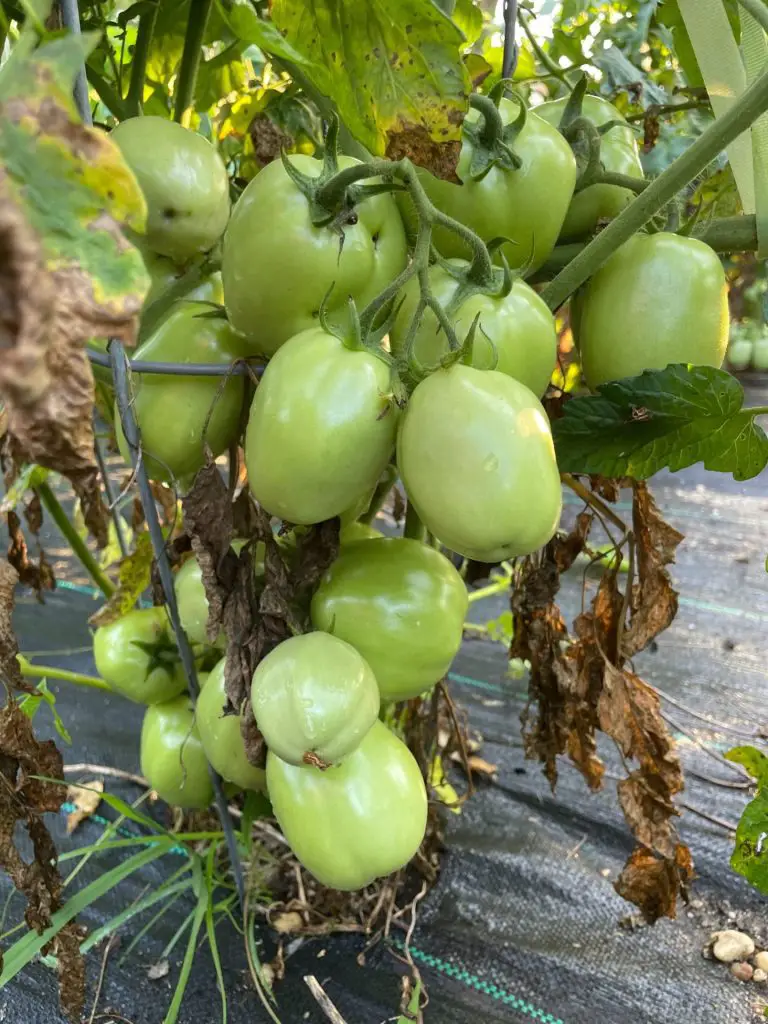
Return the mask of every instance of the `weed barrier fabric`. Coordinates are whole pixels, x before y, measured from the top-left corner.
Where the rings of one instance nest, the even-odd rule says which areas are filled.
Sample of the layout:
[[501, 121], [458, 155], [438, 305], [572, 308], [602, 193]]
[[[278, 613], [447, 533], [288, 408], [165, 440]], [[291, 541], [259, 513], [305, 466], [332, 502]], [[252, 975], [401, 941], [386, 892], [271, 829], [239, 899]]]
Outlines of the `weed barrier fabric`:
[[[446, 847], [439, 882], [422, 902], [410, 949], [428, 989], [427, 1024], [461, 1024], [538, 1021], [542, 1024], [743, 1024], [757, 1019], [768, 998], [768, 985], [740, 983], [724, 965], [701, 956], [711, 931], [727, 927], [745, 929], [760, 948], [768, 947], [766, 901], [728, 867], [731, 841], [719, 826], [686, 812], [680, 823], [681, 836], [692, 848], [697, 874], [688, 908], [651, 928], [636, 926], [631, 907], [615, 894], [612, 884], [633, 846], [609, 777], [601, 794], [590, 795], [579, 774], [563, 762], [554, 796], [538, 765], [524, 759], [518, 718], [525, 701], [526, 679], [507, 678], [504, 647], [485, 641], [466, 642], [452, 670], [452, 691], [484, 738], [483, 759], [499, 766], [495, 783], [483, 779], [460, 815], [446, 813]], [[636, 658], [638, 674], [677, 700], [714, 719], [747, 729], [766, 723], [766, 639], [768, 635], [768, 582], [763, 565], [768, 494], [758, 480], [736, 485], [731, 479], [694, 470], [655, 479], [653, 491], [668, 520], [686, 533], [673, 576], [681, 595], [679, 616], [654, 649]], [[364, 967], [355, 961], [366, 940], [355, 935], [307, 939], [286, 961], [286, 978], [276, 988], [282, 1024], [327, 1021], [302, 979], [315, 975], [348, 1024], [376, 1024], [398, 1017], [400, 965], [381, 945], [367, 955]], [[126, 924], [109, 956], [95, 1021], [127, 1020], [134, 1024], [160, 1024], [170, 1001], [184, 949], [184, 937], [169, 955], [169, 975], [153, 982], [146, 974], [192, 909], [192, 897], [179, 898], [125, 960], [119, 959], [152, 911]], [[62, 684], [56, 685], [57, 707], [74, 740], [64, 759], [138, 770], [138, 741], [142, 709], [117, 697]], [[64, 586], [40, 604], [20, 593], [15, 622], [23, 652], [88, 645], [87, 618], [99, 603]], [[722, 820], [736, 822], [746, 799], [743, 790], [717, 787], [694, 776], [691, 771], [732, 781], [738, 776], [702, 753], [694, 741], [679, 732], [680, 749], [688, 775], [684, 801]], [[0, 1020], [21, 1024], [59, 1022], [55, 972], [38, 962], [24, 971], [0, 994]], [[217, 928], [232, 1024], [268, 1020], [250, 985], [241, 938], [226, 921]], [[206, 946], [198, 953], [179, 1017], [182, 1024], [213, 1024], [220, 1020], [220, 999]], [[159, 883], [180, 865], [171, 854], [126, 881], [81, 919], [90, 931]], [[724, 731], [714, 731], [667, 703], [664, 709], [695, 738], [708, 738], [722, 751], [742, 741]], [[61, 851], [96, 841], [103, 827], [92, 819], [67, 838], [63, 815], [52, 824]], [[584, 569], [578, 564], [564, 580], [560, 600], [568, 617], [580, 610]], [[118, 862], [119, 851], [91, 858], [80, 877], [82, 885]], [[473, 620], [483, 623], [505, 609], [503, 598], [473, 604]], [[102, 946], [89, 955], [87, 1021], [102, 960]], [[92, 673], [89, 653], [38, 660]], [[623, 774], [611, 743], [600, 747], [610, 776]], [[8, 906], [5, 929], [21, 919], [23, 899], [15, 895]], [[135, 800], [138, 789], [107, 779], [109, 790]], [[53, 735], [46, 708], [36, 719], [40, 735]], [[273, 946], [265, 930], [263, 956], [269, 960]], [[0, 900], [5, 901], [8, 883], [2, 880]], [[597, 577], [585, 577], [588, 594]]]

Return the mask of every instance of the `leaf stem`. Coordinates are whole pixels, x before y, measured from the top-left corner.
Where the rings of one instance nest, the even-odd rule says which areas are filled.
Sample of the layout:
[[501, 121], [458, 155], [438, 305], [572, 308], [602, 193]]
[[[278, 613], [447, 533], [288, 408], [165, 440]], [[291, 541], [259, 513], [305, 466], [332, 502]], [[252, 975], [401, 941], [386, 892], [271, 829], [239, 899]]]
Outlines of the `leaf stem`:
[[732, 142], [747, 129], [768, 107], [768, 72], [763, 72], [720, 119], [712, 124], [684, 153], [646, 187], [644, 191], [569, 264], [542, 292], [542, 296], [552, 310], [557, 310], [579, 286], [604, 264], [607, 259], [687, 184], [700, 173]]
[[186, 126], [193, 106], [198, 68], [202, 54], [202, 45], [213, 0], [190, 0], [189, 16], [177, 84], [174, 108], [174, 120]]
[[34, 489], [46, 510], [97, 587], [109, 598], [115, 592], [115, 587], [81, 537], [77, 532], [66, 513], [47, 482], [37, 484]]
[[130, 81], [125, 103], [127, 117], [139, 116], [142, 112], [143, 98], [147, 64], [159, 8], [159, 3], [154, 3], [140, 14], [131, 67]]
[[426, 535], [426, 529], [418, 515], [411, 501], [408, 501], [407, 505], [403, 535], [406, 538], [418, 540], [424, 542]]
[[531, 29], [527, 19], [521, 8], [518, 8], [517, 17], [520, 24], [531, 45], [535, 55], [541, 64], [546, 68], [550, 75], [561, 81], [569, 90], [571, 86], [564, 72], [550, 57], [540, 45]]
[[708, 99], [692, 99], [683, 102], [666, 104], [652, 104], [643, 112], [625, 117], [625, 120], [629, 123], [641, 122], [653, 117], [690, 110], [703, 108], [709, 105]]
[[74, 672], [68, 670], [47, 665], [31, 664], [23, 655], [18, 658], [22, 676], [33, 679], [55, 679], [105, 691], [110, 693], [114, 692], [108, 684], [101, 678]]

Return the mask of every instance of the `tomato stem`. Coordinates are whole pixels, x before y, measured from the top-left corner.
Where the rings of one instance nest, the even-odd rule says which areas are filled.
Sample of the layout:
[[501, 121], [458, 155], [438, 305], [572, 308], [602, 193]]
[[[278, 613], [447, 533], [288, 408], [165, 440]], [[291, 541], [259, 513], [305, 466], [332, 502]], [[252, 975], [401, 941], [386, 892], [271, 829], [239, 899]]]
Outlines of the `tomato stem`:
[[190, 0], [189, 15], [177, 84], [174, 108], [174, 120], [185, 125], [193, 106], [197, 75], [202, 52], [203, 41], [213, 0]]
[[418, 540], [423, 542], [426, 537], [426, 530], [410, 499], [407, 503], [403, 537]]
[[56, 679], [112, 693], [113, 692], [107, 683], [100, 678], [46, 665], [31, 664], [24, 656], [20, 655], [18, 659], [22, 677], [36, 679]]
[[602, 231], [542, 292], [542, 296], [552, 310], [557, 310], [581, 284], [597, 271], [618, 248], [643, 226], [687, 184], [699, 174], [768, 108], [768, 72], [764, 72], [739, 98], [730, 109], [699, 136], [690, 147], [644, 189], [611, 224]]
[[126, 116], [131, 117], [140, 115], [142, 111], [145, 80], [148, 59], [159, 7], [159, 3], [152, 3], [140, 14], [131, 67], [130, 81], [125, 103]]
[[98, 563], [95, 557], [77, 531], [47, 482], [42, 482], [33, 487], [46, 510], [97, 587], [109, 598], [115, 592], [115, 586]]

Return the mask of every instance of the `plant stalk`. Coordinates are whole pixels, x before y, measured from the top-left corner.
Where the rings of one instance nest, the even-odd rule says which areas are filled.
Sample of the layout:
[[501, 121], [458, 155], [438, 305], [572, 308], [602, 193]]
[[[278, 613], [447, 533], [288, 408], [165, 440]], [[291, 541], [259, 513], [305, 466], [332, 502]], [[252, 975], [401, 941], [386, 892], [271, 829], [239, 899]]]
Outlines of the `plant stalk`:
[[20, 658], [19, 663], [22, 676], [33, 679], [56, 679], [112, 693], [112, 689], [103, 679], [45, 665], [30, 664], [26, 658]]
[[102, 591], [107, 598], [111, 597], [115, 590], [115, 586], [98, 563], [96, 559], [74, 527], [62, 506], [54, 494], [47, 482], [42, 482], [34, 488], [44, 507], [97, 587]]
[[174, 120], [186, 125], [193, 106], [198, 68], [201, 59], [203, 41], [213, 0], [190, 0], [190, 8], [181, 62], [178, 77], [174, 108]]
[[131, 68], [130, 81], [125, 103], [128, 117], [139, 116], [142, 112], [144, 89], [147, 63], [159, 8], [159, 3], [153, 3], [150, 8], [140, 15]]
[[699, 174], [735, 139], [745, 131], [768, 107], [768, 72], [764, 72], [742, 95], [726, 114], [713, 124], [679, 157], [661, 174], [651, 182], [639, 196], [580, 253], [542, 292], [542, 296], [552, 310], [557, 310], [579, 286], [603, 265], [613, 252], [639, 230], [687, 184]]
[[407, 504], [403, 536], [406, 538], [418, 540], [424, 542], [426, 535], [426, 530], [413, 505], [409, 500]]

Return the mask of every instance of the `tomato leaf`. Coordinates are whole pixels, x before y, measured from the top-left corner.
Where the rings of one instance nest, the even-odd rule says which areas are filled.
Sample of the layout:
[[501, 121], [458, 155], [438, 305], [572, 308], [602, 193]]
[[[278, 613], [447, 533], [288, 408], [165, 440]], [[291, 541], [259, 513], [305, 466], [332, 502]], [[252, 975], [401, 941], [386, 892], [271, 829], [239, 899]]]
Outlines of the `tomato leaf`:
[[224, 22], [240, 41], [256, 46], [264, 52], [303, 66], [311, 64], [304, 54], [283, 37], [272, 22], [260, 18], [250, 0], [221, 0], [217, 5]]
[[468, 104], [469, 76], [460, 57], [464, 41], [462, 31], [429, 0], [312, 0], [273, 0], [270, 14], [284, 38], [314, 63], [308, 75], [318, 90], [335, 101], [341, 118], [354, 136], [376, 155], [405, 156], [418, 141], [423, 151], [425, 138], [454, 149], [453, 170], [458, 157], [461, 123]]
[[734, 850], [730, 861], [732, 868], [764, 894], [768, 894], [768, 756], [754, 747], [742, 745], [727, 752], [726, 757], [731, 761], [742, 765], [757, 780], [758, 788], [757, 795], [745, 807], [737, 827]]
[[125, 615], [132, 609], [143, 592], [150, 585], [152, 564], [154, 555], [149, 533], [145, 531], [138, 535], [135, 550], [120, 561], [119, 567], [118, 586], [105, 605], [89, 618], [89, 623], [94, 628], [110, 624]]
[[710, 367], [672, 364], [663, 370], [647, 371], [638, 376], [600, 385], [598, 395], [575, 398], [564, 405], [564, 416], [553, 424], [553, 432], [560, 469], [566, 472], [646, 479], [665, 467], [674, 472], [700, 461], [711, 471], [731, 472], [736, 480], [747, 480], [759, 474], [768, 462], [768, 436], [754, 421], [755, 411], [743, 408], [744, 392], [738, 381], [727, 373]]

